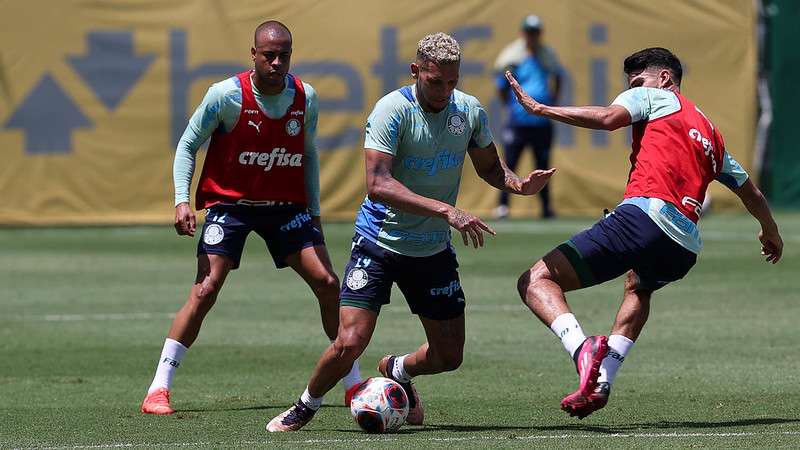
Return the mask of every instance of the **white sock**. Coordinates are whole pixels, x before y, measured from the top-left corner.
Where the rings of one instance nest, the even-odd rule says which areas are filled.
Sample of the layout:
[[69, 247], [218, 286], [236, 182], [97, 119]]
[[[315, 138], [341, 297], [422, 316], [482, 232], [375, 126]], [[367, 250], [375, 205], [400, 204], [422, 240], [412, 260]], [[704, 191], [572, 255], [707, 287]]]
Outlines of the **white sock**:
[[634, 346], [634, 341], [622, 335], [611, 335], [608, 340], [609, 350], [608, 355], [602, 360], [598, 382], [606, 382], [612, 385], [620, 367], [629, 351]]
[[391, 370], [391, 375], [397, 380], [403, 383], [411, 382], [411, 377], [406, 371], [404, 365], [404, 360], [408, 355], [403, 356], [399, 356], [394, 358], [394, 364]]
[[566, 313], [558, 316], [551, 324], [550, 328], [557, 337], [561, 340], [562, 344], [569, 355], [571, 359], [575, 352], [580, 346], [585, 341], [586, 337], [580, 325], [574, 315], [570, 313]]
[[148, 390], [148, 394], [160, 388], [165, 388], [170, 389], [175, 370], [179, 367], [182, 360], [188, 348], [179, 342], [168, 337], [165, 341], [163, 349], [159, 360], [154, 378]]
[[362, 381], [360, 373], [359, 361], [356, 359], [353, 364], [349, 373], [342, 379], [342, 383], [345, 389], [348, 390], [354, 386], [359, 385]]
[[318, 410], [321, 406], [323, 401], [323, 397], [312, 397], [309, 392], [307, 387], [304, 392], [301, 394], [300, 399], [306, 406], [313, 410]]

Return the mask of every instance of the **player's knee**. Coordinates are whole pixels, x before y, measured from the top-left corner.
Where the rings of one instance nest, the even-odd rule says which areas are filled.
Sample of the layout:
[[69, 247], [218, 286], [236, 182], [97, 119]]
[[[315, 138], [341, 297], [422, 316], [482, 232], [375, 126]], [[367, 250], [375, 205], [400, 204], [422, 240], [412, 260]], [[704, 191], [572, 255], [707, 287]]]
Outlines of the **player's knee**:
[[340, 330], [339, 335], [334, 342], [333, 345], [338, 358], [349, 361], [353, 361], [359, 357], [366, 347], [368, 340], [358, 333], [347, 330]]
[[312, 282], [312, 288], [317, 294], [330, 295], [336, 296], [337, 303], [338, 305], [338, 295], [340, 286], [338, 277], [332, 273], [327, 273], [315, 278]]
[[529, 269], [522, 273], [518, 279], [517, 286], [519, 295], [524, 302], [530, 289], [543, 280], [550, 280], [551, 278], [549, 270], [543, 261], [541, 259]]
[[337, 276], [331, 273], [326, 276], [322, 281], [322, 285], [324, 286], [324, 289], [331, 291], [335, 293], [338, 300], [338, 295], [340, 287], [340, 282]]
[[196, 287], [195, 292], [197, 301], [201, 307], [209, 308], [213, 305], [220, 290], [223, 282], [221, 278], [210, 276], [206, 276]]

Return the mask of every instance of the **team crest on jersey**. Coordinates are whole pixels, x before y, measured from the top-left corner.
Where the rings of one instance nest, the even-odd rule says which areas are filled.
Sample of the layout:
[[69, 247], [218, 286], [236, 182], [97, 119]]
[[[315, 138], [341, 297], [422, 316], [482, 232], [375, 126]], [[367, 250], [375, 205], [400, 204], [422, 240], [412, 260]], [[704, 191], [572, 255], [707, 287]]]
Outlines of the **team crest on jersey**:
[[460, 136], [464, 133], [466, 124], [466, 120], [464, 116], [460, 114], [453, 114], [447, 117], [447, 128], [450, 133], [456, 136]]
[[286, 127], [286, 131], [289, 136], [296, 136], [300, 133], [301, 129], [301, 124], [298, 119], [292, 118], [287, 122]]
[[358, 290], [362, 288], [367, 284], [368, 280], [368, 276], [366, 271], [360, 268], [355, 268], [348, 273], [346, 281], [347, 286], [352, 290]]
[[204, 242], [208, 245], [215, 245], [219, 243], [223, 240], [224, 236], [224, 230], [219, 224], [213, 223], [208, 226], [205, 231], [203, 237]]

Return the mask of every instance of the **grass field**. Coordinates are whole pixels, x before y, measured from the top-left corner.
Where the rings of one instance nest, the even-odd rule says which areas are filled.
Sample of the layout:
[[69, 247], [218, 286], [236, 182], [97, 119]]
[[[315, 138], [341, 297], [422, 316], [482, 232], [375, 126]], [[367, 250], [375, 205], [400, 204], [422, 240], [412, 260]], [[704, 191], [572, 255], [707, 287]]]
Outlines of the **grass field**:
[[[655, 294], [649, 324], [621, 370], [608, 407], [583, 421], [567, 417], [558, 407], [561, 397], [575, 388], [577, 381], [572, 364], [556, 339], [520, 304], [515, 291], [516, 276], [539, 256], [591, 222], [578, 220], [496, 222], [498, 233], [481, 251], [459, 247], [460, 271], [467, 298], [467, 344], [464, 364], [457, 372], [416, 379], [426, 407], [426, 426], [404, 428], [398, 434], [373, 436], [360, 433], [342, 403], [342, 387], [333, 390], [315, 420], [300, 432], [272, 436], [264, 431], [265, 422], [288, 406], [302, 392], [314, 363], [327, 342], [321, 330], [316, 303], [305, 285], [290, 270], [276, 271], [256, 236], [250, 237], [241, 268], [231, 274], [198, 339], [178, 371], [173, 389], [173, 406], [180, 411], [172, 417], [144, 416], [137, 411], [153, 372], [172, 315], [183, 302], [194, 275], [194, 240], [176, 237], [170, 227], [47, 229], [0, 229], [0, 448], [249, 448], [300, 447], [349, 448], [470, 447], [655, 448], [716, 447], [800, 448], [800, 405], [798, 351], [800, 305], [800, 214], [777, 215], [786, 243], [784, 258], [776, 267], [760, 261], [755, 222], [747, 216], [714, 215], [703, 221], [705, 249], [693, 271], [683, 280]], [[374, 375], [376, 360], [386, 352], [406, 353], [424, 340], [421, 327], [397, 291], [381, 315], [376, 334], [362, 361], [363, 375]], [[621, 295], [621, 279], [567, 297], [588, 334], [607, 334]], [[346, 261], [352, 224], [327, 224], [327, 240], [338, 273]]]

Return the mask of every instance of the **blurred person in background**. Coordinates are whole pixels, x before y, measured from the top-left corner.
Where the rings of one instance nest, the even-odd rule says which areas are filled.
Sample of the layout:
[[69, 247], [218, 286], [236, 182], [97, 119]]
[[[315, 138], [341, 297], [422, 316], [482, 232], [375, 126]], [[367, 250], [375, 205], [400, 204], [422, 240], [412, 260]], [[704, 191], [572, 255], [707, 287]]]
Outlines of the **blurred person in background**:
[[[156, 373], [141, 407], [143, 413], [171, 415], [170, 390], [174, 374], [188, 349], [196, 339], [204, 318], [214, 304], [228, 273], [238, 267], [247, 236], [253, 230], [263, 239], [277, 268], [291, 267], [309, 286], [318, 300], [325, 334], [331, 341], [335, 339], [338, 327], [339, 281], [332, 267], [323, 237], [320, 214], [319, 162], [315, 142], [318, 113], [317, 95], [312, 87], [289, 72], [292, 49], [292, 37], [288, 28], [278, 21], [266, 21], [256, 28], [251, 52], [254, 68], [212, 85], [191, 119], [177, 147], [173, 169], [175, 188], [175, 229], [179, 235], [195, 236], [196, 220], [189, 203], [190, 189], [197, 151], [207, 139], [211, 139], [197, 190], [195, 208], [208, 210], [197, 248], [197, 274], [187, 300], [174, 319], [157, 364]], [[343, 379], [346, 405], [355, 387], [361, 382], [357, 360]]]
[[[528, 114], [514, 98], [504, 73], [509, 70], [518, 81], [524, 90], [542, 103], [552, 105], [557, 103], [561, 87], [562, 69], [554, 50], [542, 43], [543, 23], [537, 15], [529, 15], [521, 22], [521, 36], [503, 49], [495, 61], [496, 83], [498, 94], [507, 110], [507, 121], [502, 136], [502, 142], [506, 163], [511, 170], [515, 170], [524, 149], [529, 146], [533, 152], [536, 169], [544, 169], [549, 167], [550, 153], [554, 135], [553, 125], [548, 118]], [[542, 218], [554, 218], [554, 211], [551, 204], [549, 187], [545, 186], [539, 194]], [[509, 212], [509, 194], [501, 191], [498, 205], [493, 212], [494, 217], [500, 219], [508, 218]]]

